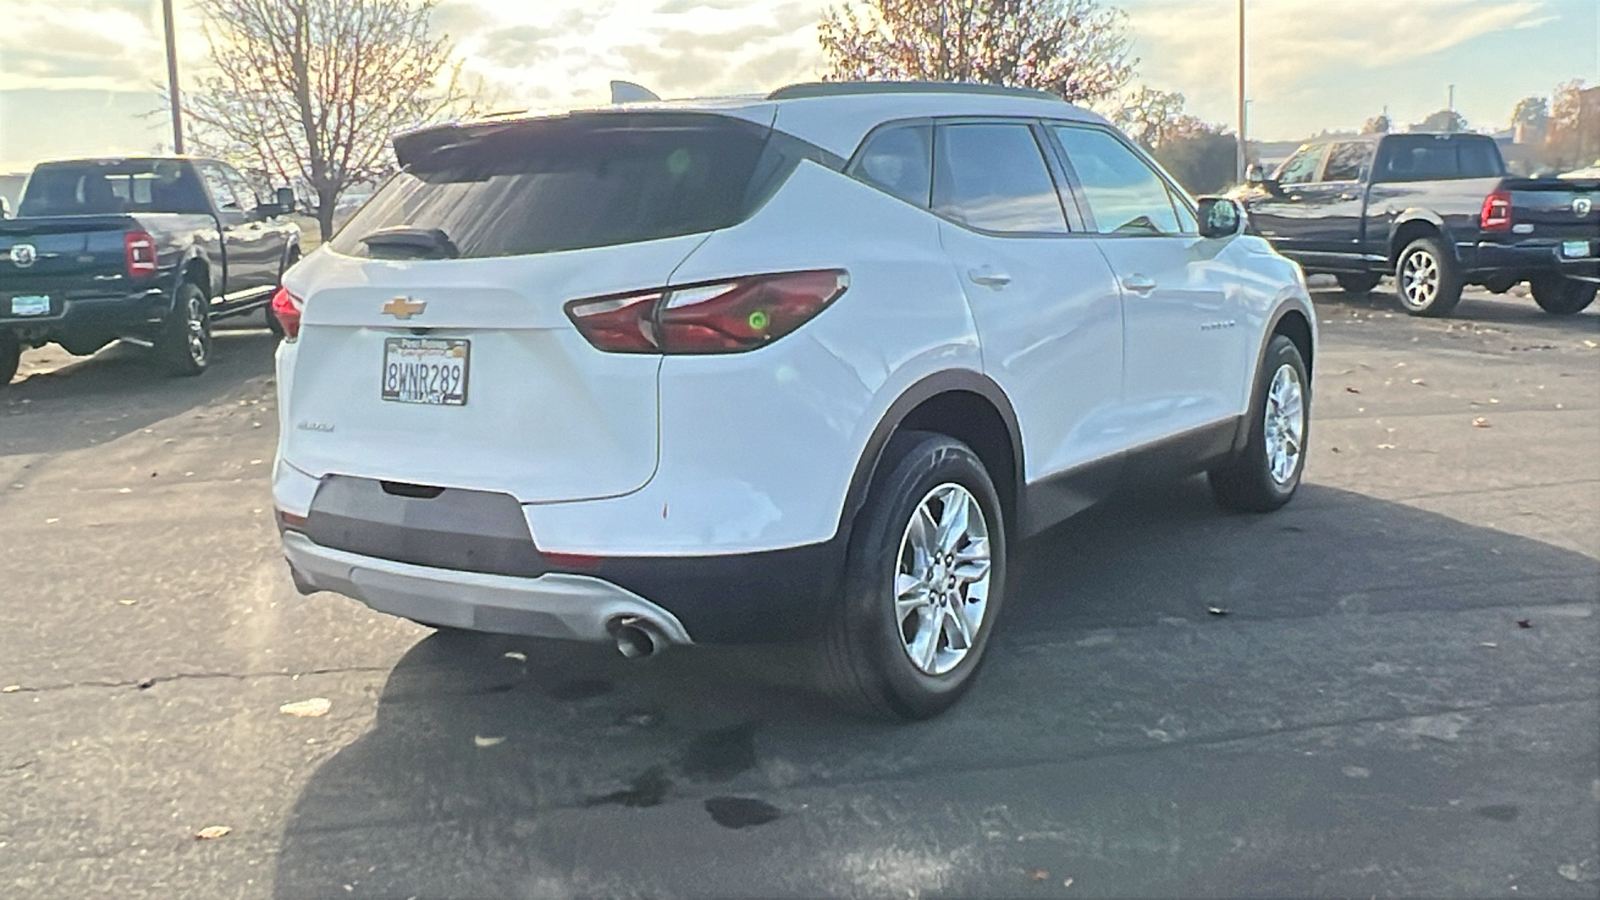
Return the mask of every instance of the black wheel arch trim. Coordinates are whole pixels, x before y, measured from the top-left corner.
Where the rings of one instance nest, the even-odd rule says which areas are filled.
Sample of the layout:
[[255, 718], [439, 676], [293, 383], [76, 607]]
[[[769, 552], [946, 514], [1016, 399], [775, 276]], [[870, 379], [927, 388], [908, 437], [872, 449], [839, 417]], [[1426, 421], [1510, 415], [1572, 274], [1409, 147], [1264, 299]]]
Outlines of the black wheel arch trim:
[[989, 377], [973, 370], [959, 369], [942, 371], [923, 377], [904, 390], [890, 405], [869, 437], [850, 481], [835, 540], [848, 540], [856, 518], [865, 502], [867, 492], [883, 459], [885, 449], [915, 409], [938, 396], [954, 393], [974, 394], [990, 404], [1005, 424], [1012, 453], [1012, 484], [996, 486], [1009, 524], [1015, 524], [1024, 476], [1024, 453], [1019, 424], [1013, 407], [1002, 389]]
[[1460, 252], [1448, 225], [1441, 216], [1431, 210], [1415, 208], [1408, 208], [1397, 215], [1389, 225], [1388, 240], [1390, 269], [1398, 263], [1399, 257], [1406, 247], [1397, 243], [1400, 232], [1408, 226], [1418, 223], [1424, 223], [1432, 228], [1438, 235], [1456, 262], [1461, 262]]
[[1311, 305], [1298, 298], [1290, 298], [1280, 303], [1269, 319], [1269, 325], [1263, 332], [1249, 383], [1250, 401], [1245, 416], [1239, 420], [1233, 444], [1234, 452], [1242, 451], [1249, 439], [1250, 425], [1259, 413], [1259, 407], [1262, 401], [1256, 390], [1272, 339], [1279, 334], [1279, 327], [1287, 316], [1294, 312], [1306, 320], [1312, 343], [1311, 355], [1302, 360], [1307, 370], [1308, 382], [1303, 389], [1309, 403], [1313, 391], [1311, 380], [1314, 375], [1315, 345], [1315, 312]]

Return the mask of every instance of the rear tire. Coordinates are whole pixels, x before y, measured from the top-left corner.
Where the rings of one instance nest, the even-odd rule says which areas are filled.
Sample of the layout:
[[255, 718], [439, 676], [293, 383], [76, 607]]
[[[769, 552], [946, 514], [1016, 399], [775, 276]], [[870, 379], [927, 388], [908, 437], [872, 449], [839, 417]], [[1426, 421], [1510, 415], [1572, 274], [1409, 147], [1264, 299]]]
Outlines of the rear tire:
[[819, 678], [824, 691], [847, 708], [879, 719], [924, 719], [946, 710], [965, 692], [980, 664], [1003, 601], [1007, 543], [999, 499], [992, 480], [975, 453], [963, 442], [941, 435], [913, 431], [892, 441], [852, 533], [843, 586], [824, 637]]
[[1336, 280], [1341, 289], [1347, 294], [1354, 296], [1365, 296], [1371, 293], [1381, 281], [1382, 275], [1374, 273], [1341, 273], [1335, 275]]
[[1412, 315], [1426, 317], [1447, 317], [1459, 302], [1464, 285], [1459, 264], [1442, 239], [1435, 234], [1413, 240], [1401, 253], [1397, 261], [1395, 277], [1396, 293], [1404, 310]]
[[1267, 512], [1280, 508], [1290, 500], [1299, 485], [1304, 468], [1309, 430], [1310, 380], [1297, 345], [1283, 335], [1274, 335], [1270, 341], [1253, 393], [1247, 442], [1230, 460], [1207, 473], [1214, 497], [1220, 506], [1238, 511]]
[[200, 374], [209, 366], [212, 347], [211, 323], [209, 313], [209, 303], [200, 288], [191, 282], [182, 282], [175, 293], [173, 308], [164, 323], [155, 343], [156, 354], [164, 370], [175, 376], [192, 376]]
[[15, 334], [9, 331], [0, 331], [0, 388], [8, 385], [14, 377], [19, 367], [21, 348], [20, 342]]
[[1530, 279], [1530, 287], [1536, 303], [1547, 313], [1560, 316], [1573, 315], [1585, 309], [1594, 301], [1600, 286], [1557, 275], [1552, 275]]

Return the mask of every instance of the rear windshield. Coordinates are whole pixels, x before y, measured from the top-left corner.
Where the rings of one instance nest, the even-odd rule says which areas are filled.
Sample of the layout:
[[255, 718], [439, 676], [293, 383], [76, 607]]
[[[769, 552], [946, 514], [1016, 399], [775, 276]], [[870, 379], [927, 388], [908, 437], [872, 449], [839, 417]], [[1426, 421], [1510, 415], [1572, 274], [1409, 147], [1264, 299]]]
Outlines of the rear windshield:
[[36, 168], [28, 180], [18, 210], [18, 216], [61, 216], [114, 214], [132, 212], [205, 212], [208, 208], [203, 190], [191, 166], [168, 160], [124, 160], [104, 163], [93, 162], [44, 164]]
[[511, 256], [614, 245], [711, 231], [736, 224], [750, 214], [803, 157], [839, 165], [817, 148], [748, 121], [710, 114], [650, 113], [603, 113], [560, 118], [443, 128], [400, 138], [395, 146], [404, 168], [369, 200], [330, 243], [336, 252], [354, 256], [377, 255], [361, 239], [381, 229], [400, 226], [442, 230], [460, 257]]
[[1498, 149], [1491, 138], [1481, 136], [1399, 135], [1383, 139], [1375, 179], [1382, 181], [1404, 181], [1498, 177], [1504, 175], [1504, 166]]

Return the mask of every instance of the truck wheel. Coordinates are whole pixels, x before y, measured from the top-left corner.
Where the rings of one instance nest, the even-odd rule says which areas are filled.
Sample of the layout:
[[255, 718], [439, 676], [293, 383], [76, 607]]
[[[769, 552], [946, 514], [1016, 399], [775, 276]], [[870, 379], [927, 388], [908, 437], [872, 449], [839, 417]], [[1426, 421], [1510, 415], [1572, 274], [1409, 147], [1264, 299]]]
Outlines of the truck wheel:
[[1557, 275], [1550, 275], [1530, 279], [1530, 286], [1536, 303], [1546, 312], [1555, 315], [1573, 315], [1587, 308], [1594, 300], [1600, 286]]
[[200, 374], [208, 367], [211, 355], [212, 339], [208, 301], [199, 287], [190, 282], [182, 282], [177, 289], [173, 307], [155, 343], [156, 354], [168, 373], [177, 376], [191, 376]]
[[1413, 240], [1399, 255], [1396, 270], [1396, 293], [1405, 311], [1415, 316], [1440, 317], [1449, 315], [1458, 304], [1464, 284], [1458, 262], [1440, 237], [1432, 235]]
[[891, 445], [851, 537], [843, 588], [822, 643], [823, 657], [818, 676], [827, 694], [851, 709], [881, 719], [920, 719], [934, 716], [954, 703], [969, 685], [981, 661], [1002, 604], [1007, 543], [998, 494], [981, 461], [966, 444], [944, 435], [916, 432], [899, 436]]
[[7, 331], [0, 331], [0, 387], [8, 386], [19, 368], [21, 348], [20, 342], [14, 333]]
[[1353, 296], [1364, 296], [1370, 293], [1381, 282], [1382, 275], [1373, 273], [1342, 273], [1335, 276], [1337, 283], [1344, 292]]
[[1215, 500], [1225, 508], [1243, 511], [1268, 512], [1283, 506], [1292, 497], [1299, 484], [1304, 467], [1309, 427], [1310, 380], [1298, 347], [1284, 335], [1273, 335], [1257, 378], [1246, 445], [1227, 462], [1207, 473]]

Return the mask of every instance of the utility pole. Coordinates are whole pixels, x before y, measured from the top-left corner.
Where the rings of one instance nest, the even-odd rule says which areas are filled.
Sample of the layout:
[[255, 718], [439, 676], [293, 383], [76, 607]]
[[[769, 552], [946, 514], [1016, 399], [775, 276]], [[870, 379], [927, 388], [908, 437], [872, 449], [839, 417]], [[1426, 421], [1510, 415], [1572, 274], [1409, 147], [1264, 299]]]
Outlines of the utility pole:
[[1247, 136], [1246, 85], [1245, 0], [1238, 0], [1238, 106], [1237, 175], [1238, 183], [1243, 184], [1247, 178]]
[[172, 0], [162, 0], [163, 19], [165, 38], [174, 151], [177, 156], [185, 153], [181, 116], [181, 103], [179, 89]]

